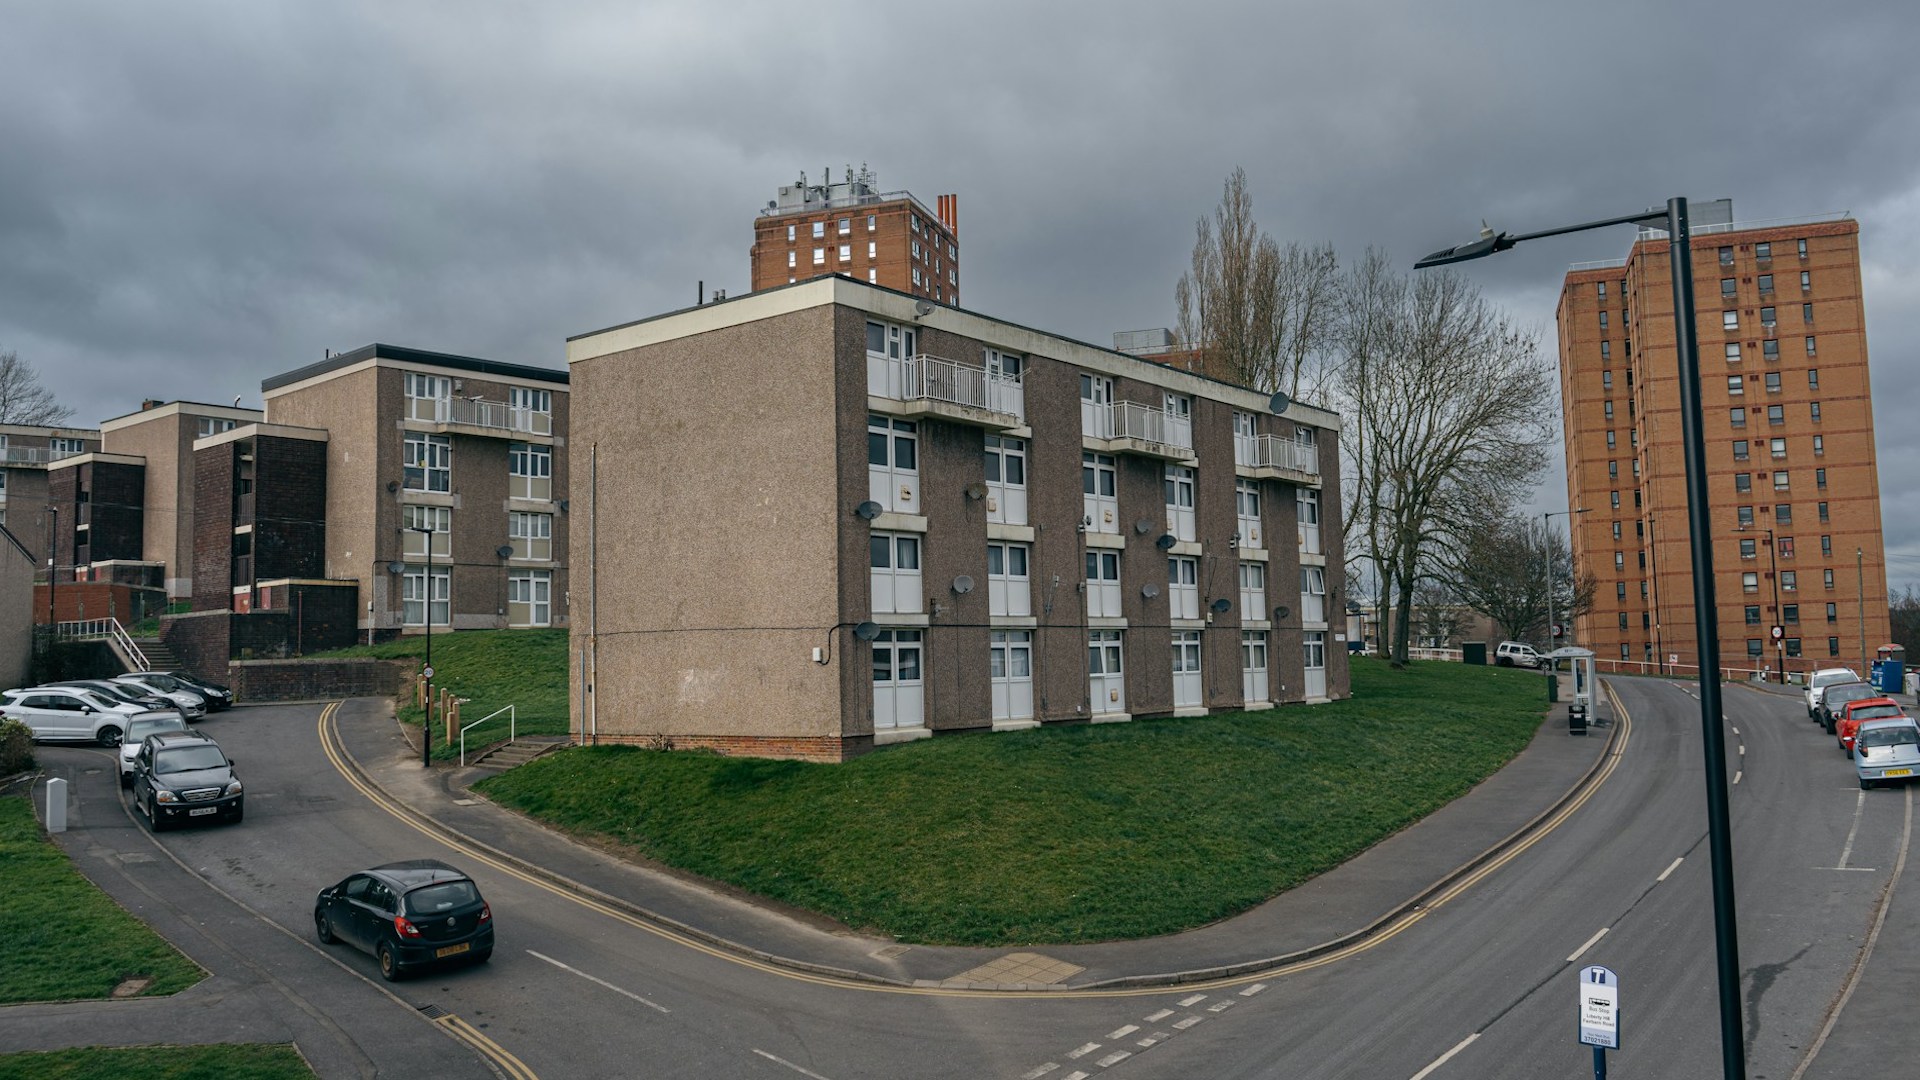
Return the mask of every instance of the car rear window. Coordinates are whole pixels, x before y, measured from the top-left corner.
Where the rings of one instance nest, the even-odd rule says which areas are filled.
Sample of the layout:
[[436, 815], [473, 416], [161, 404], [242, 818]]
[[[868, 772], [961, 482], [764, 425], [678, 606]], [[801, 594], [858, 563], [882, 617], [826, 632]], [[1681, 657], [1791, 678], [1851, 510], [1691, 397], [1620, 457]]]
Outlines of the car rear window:
[[1870, 728], [1861, 733], [1858, 740], [1863, 747], [1877, 747], [1907, 745], [1920, 745], [1920, 728], [1905, 725], [1880, 728]]
[[147, 735], [170, 731], [179, 731], [187, 729], [185, 723], [176, 716], [146, 720], [134, 720], [129, 723], [126, 736], [126, 742], [137, 745]]
[[426, 915], [449, 911], [476, 903], [479, 899], [478, 891], [470, 881], [460, 880], [432, 884], [409, 892], [405, 898], [409, 914]]
[[154, 772], [162, 774], [220, 768], [228, 763], [217, 746], [201, 745], [162, 750], [155, 755]]
[[1851, 715], [1855, 720], [1884, 719], [1904, 715], [1899, 706], [1889, 705], [1863, 706], [1854, 710]]

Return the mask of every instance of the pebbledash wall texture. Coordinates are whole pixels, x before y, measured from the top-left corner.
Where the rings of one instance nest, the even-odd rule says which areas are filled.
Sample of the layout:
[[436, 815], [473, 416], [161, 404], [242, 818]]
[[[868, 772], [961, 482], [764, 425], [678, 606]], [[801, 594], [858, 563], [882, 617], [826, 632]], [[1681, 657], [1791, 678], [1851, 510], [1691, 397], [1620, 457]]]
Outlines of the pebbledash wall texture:
[[[586, 740], [837, 761], [881, 745], [947, 733], [1183, 715], [1346, 697], [1346, 646], [1326, 616], [1342, 609], [1337, 415], [1296, 403], [1274, 416], [1265, 395], [840, 276], [773, 289], [572, 339], [574, 511], [573, 723]], [[1300, 521], [1298, 506], [1317, 505], [1318, 526]], [[1265, 593], [1242, 588], [1251, 565]]]

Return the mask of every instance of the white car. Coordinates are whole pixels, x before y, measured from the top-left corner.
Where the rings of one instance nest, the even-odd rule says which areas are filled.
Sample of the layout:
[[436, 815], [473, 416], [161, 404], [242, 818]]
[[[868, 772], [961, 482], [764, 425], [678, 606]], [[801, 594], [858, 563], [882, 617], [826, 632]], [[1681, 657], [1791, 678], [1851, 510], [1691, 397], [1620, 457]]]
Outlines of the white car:
[[166, 732], [189, 730], [184, 719], [173, 713], [148, 717], [134, 718], [129, 721], [118, 750], [119, 766], [119, 780], [121, 788], [130, 788], [140, 747], [146, 736]]
[[1506, 641], [1499, 644], [1496, 649], [1495, 666], [1523, 666], [1537, 668], [1544, 668], [1549, 662], [1530, 645], [1522, 642]]
[[1818, 715], [1821, 692], [1825, 687], [1836, 683], [1861, 681], [1859, 676], [1850, 668], [1839, 667], [1817, 670], [1808, 678], [1805, 696], [1807, 714], [1811, 719]]
[[30, 729], [35, 741], [91, 741], [107, 747], [119, 746], [129, 722], [134, 718], [179, 717], [175, 710], [149, 710], [82, 688], [50, 686], [9, 690], [0, 694], [0, 718], [18, 720]]
[[111, 680], [137, 689], [150, 695], [168, 700], [181, 709], [188, 719], [199, 719], [206, 715], [206, 700], [204, 696], [183, 687], [173, 680], [142, 675], [121, 675]]

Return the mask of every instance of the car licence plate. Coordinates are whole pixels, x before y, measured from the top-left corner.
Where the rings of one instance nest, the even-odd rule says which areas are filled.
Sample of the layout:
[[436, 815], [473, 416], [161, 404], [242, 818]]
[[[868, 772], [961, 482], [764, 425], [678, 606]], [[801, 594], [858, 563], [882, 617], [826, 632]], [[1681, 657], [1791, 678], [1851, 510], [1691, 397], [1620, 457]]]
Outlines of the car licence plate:
[[1887, 777], [1908, 776], [1912, 775], [1912, 770], [1909, 768], [1900, 768], [1898, 769], [1888, 769], [1884, 771], [1883, 775]]
[[219, 807], [204, 807], [190, 809], [188, 816], [192, 817], [197, 816], [205, 816], [214, 814], [218, 811]]
[[470, 943], [462, 943], [458, 944], [437, 949], [435, 953], [436, 958], [442, 958], [455, 955], [469, 951], [470, 947]]

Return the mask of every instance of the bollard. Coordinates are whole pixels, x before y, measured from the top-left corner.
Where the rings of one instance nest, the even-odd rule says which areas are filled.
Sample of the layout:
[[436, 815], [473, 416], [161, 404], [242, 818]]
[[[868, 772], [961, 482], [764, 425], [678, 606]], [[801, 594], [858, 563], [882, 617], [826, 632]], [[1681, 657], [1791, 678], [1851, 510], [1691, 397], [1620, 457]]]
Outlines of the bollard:
[[47, 831], [51, 833], [60, 833], [67, 830], [67, 781], [60, 778], [50, 778], [46, 785], [46, 801], [45, 816]]

